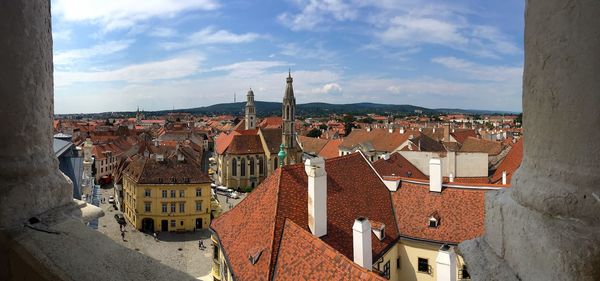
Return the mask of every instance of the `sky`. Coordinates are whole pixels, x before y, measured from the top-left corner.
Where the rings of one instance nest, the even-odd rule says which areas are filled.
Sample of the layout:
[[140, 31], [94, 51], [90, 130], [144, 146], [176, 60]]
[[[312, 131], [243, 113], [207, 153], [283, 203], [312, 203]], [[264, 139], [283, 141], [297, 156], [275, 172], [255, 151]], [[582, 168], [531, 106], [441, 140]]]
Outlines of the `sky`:
[[88, 113], [114, 111], [155, 110], [198, 107], [221, 103], [245, 100], [246, 93], [251, 87], [258, 101], [281, 101], [285, 90], [285, 79], [291, 69], [297, 103], [319, 102], [338, 103], [371, 102], [389, 104], [409, 104], [431, 108], [452, 108], [521, 111], [523, 56], [524, 0], [427, 0], [257, 0], [51, 0], [52, 28], [54, 47], [54, 69], [55, 113]]

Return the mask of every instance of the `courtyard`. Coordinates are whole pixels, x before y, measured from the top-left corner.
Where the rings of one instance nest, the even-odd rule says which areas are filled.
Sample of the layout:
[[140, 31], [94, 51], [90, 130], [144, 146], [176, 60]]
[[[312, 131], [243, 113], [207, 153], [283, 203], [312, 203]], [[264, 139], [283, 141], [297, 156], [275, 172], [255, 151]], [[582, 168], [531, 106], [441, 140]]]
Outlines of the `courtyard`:
[[[100, 198], [104, 198], [104, 201], [100, 203], [100, 207], [104, 210], [105, 216], [101, 217], [98, 222], [98, 231], [106, 235], [117, 243], [160, 261], [164, 264], [180, 271], [185, 272], [201, 280], [213, 280], [210, 276], [212, 265], [212, 244], [210, 238], [211, 232], [207, 229], [193, 232], [183, 233], [157, 233], [158, 241], [152, 236], [134, 229], [129, 223], [125, 228], [125, 239], [122, 240], [119, 225], [113, 215], [121, 213], [108, 203], [109, 196], [114, 195], [113, 189], [100, 189]], [[217, 195], [225, 212], [241, 201], [243, 197], [239, 199], [228, 199], [222, 195]], [[199, 249], [199, 241], [203, 241], [206, 248], [203, 250]]]

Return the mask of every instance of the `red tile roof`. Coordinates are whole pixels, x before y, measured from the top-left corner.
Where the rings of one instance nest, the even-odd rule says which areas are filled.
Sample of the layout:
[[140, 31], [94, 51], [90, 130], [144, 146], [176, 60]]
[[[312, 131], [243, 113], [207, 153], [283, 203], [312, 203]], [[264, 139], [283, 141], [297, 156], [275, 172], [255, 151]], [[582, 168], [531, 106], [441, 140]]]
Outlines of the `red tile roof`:
[[[403, 181], [397, 191], [392, 193], [394, 208], [399, 229], [402, 236], [444, 243], [456, 244], [466, 240], [472, 239], [483, 234], [484, 230], [485, 190], [480, 190], [449, 188], [444, 188], [441, 193], [430, 192], [428, 183], [419, 184]], [[435, 228], [429, 227], [429, 216], [435, 212], [440, 216], [439, 226]]]
[[502, 143], [497, 141], [488, 140], [475, 138], [473, 137], [468, 137], [463, 143], [461, 147], [460, 152], [484, 152], [489, 154], [487, 155], [499, 155], [502, 151]]
[[507, 172], [507, 183], [509, 183], [515, 171], [519, 168], [523, 158], [523, 138], [520, 138], [512, 147], [506, 156], [502, 161], [492, 176], [490, 180], [493, 183], [502, 183], [502, 172], [505, 171]]
[[262, 119], [258, 125], [258, 127], [263, 128], [282, 128], [283, 122], [283, 121], [282, 117], [278, 116], [271, 116], [263, 119]]
[[476, 138], [477, 136], [477, 134], [475, 130], [467, 129], [456, 129], [451, 135], [458, 143], [462, 144], [468, 137], [472, 137]]
[[291, 220], [287, 219], [284, 224], [280, 250], [278, 254], [273, 279], [278, 280], [385, 280], [385, 279], [361, 267], [333, 248], [299, 226]]
[[365, 129], [355, 129], [347, 136], [339, 146], [343, 148], [351, 149], [362, 143], [371, 143], [375, 151], [392, 152], [408, 139], [411, 134], [415, 135], [415, 133], [410, 131], [405, 131], [404, 134], [400, 134], [398, 130], [394, 130], [391, 134], [388, 129], [376, 128], [369, 131]]
[[328, 141], [326, 145], [323, 147], [319, 153], [319, 156], [324, 158], [327, 159], [337, 157], [339, 156], [339, 146], [342, 142], [344, 140], [340, 139], [333, 139]]
[[[309, 233], [308, 212], [307, 177], [302, 164], [281, 167], [237, 206], [214, 221], [211, 226], [219, 238], [233, 271], [237, 278], [250, 280], [269, 279], [272, 275], [271, 269], [275, 268], [286, 218], [291, 220]], [[348, 155], [326, 160], [326, 165], [328, 188], [328, 233], [320, 239], [349, 259], [353, 259], [352, 238], [352, 225], [357, 217], [366, 217], [383, 223], [387, 226], [386, 237], [382, 242], [372, 235], [373, 256], [376, 258], [395, 242], [398, 236], [398, 230], [392, 211], [391, 197], [387, 188], [360, 152]], [[257, 248], [264, 249], [258, 262], [253, 265], [248, 262], [248, 253]], [[238, 239], [241, 232], [250, 239]], [[328, 270], [323, 267], [317, 270]]]
[[317, 155], [323, 148], [328, 142], [328, 140], [304, 136], [298, 136], [298, 139], [303, 149], [303, 152], [312, 154]]
[[253, 134], [255, 135], [234, 135], [232, 140], [229, 146], [226, 151], [230, 154], [240, 155], [247, 154], [259, 154], [264, 153], [262, 143], [259, 135]]
[[397, 152], [391, 154], [389, 159], [385, 160], [382, 158], [374, 162], [373, 166], [381, 176], [390, 176], [394, 175], [398, 176], [414, 178], [419, 179], [428, 179], [428, 177], [424, 174], [417, 168], [399, 153]]

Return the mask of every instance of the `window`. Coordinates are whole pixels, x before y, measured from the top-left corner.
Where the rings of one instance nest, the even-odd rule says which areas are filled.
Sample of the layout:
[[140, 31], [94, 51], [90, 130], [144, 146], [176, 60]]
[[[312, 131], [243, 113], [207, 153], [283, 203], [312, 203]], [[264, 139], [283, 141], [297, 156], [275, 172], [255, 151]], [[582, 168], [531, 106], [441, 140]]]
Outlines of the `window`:
[[396, 268], [399, 269], [401, 268], [400, 258], [398, 257], [396, 261]]
[[264, 174], [264, 163], [262, 155], [261, 157], [260, 155], [258, 159], [259, 169], [259, 174]]
[[390, 261], [387, 261], [384, 265], [382, 275], [383, 273], [383, 277], [387, 278], [385, 279], [390, 279]]
[[144, 192], [144, 196], [147, 197], [151, 197], [151, 190], [146, 189]]
[[202, 211], [202, 203], [200, 202], [196, 202], [196, 211]]
[[470, 275], [467, 270], [467, 266], [465, 265], [464, 264], [459, 272], [459, 279], [463, 280], [466, 279], [471, 279], [470, 276]]
[[232, 168], [231, 166], [232, 174], [233, 176], [237, 176], [237, 159], [235, 158], [233, 158], [231, 164], [232, 162]]
[[213, 258], [214, 260], [218, 260], [219, 258], [219, 249], [216, 244], [215, 246], [214, 244], [213, 251]]
[[171, 220], [171, 222], [170, 223], [172, 228], [175, 228], [176, 226], [176, 221], [175, 220]]
[[176, 191], [174, 190], [170, 190], [170, 196], [171, 198], [175, 198], [176, 196]]
[[162, 212], [165, 213], [167, 212], [167, 204], [166, 203], [162, 203]]
[[145, 202], [144, 204], [144, 208], [145, 212], [151, 212], [151, 203], [149, 202]]
[[241, 160], [240, 169], [241, 167], [240, 176], [244, 177], [245, 175], [246, 177], [246, 168], [247, 170], [246, 164], [246, 160], [247, 159], [243, 158]]
[[250, 174], [252, 177], [255, 173], [255, 162], [254, 158], [250, 158]]
[[180, 225], [183, 226], [184, 225], [184, 221], [180, 221]]
[[418, 271], [421, 272], [426, 273], [430, 273], [430, 268], [428, 263], [428, 259], [422, 258], [418, 258]]
[[179, 203], [179, 211], [180, 213], [184, 213], [185, 211], [185, 203]]
[[439, 226], [439, 222], [436, 218], [432, 217], [430, 217], [429, 220], [429, 227], [436, 228]]
[[202, 195], [201, 189], [196, 189], [196, 197], [201, 197]]
[[185, 191], [184, 190], [180, 190], [179, 193], [179, 197], [185, 197]]
[[166, 190], [162, 190], [162, 198], [167, 198], [167, 191]]
[[176, 211], [176, 205], [175, 203], [171, 203], [170, 206], [170, 211], [171, 213], [175, 213]]

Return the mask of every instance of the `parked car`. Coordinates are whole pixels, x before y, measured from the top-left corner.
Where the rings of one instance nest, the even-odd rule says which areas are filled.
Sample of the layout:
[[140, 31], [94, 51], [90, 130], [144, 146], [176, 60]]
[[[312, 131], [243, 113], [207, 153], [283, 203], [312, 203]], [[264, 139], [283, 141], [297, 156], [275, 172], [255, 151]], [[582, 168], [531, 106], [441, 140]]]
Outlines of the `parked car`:
[[235, 192], [231, 192], [228, 196], [231, 198], [235, 199], [239, 199], [240, 197], [238, 193], [234, 191]]
[[109, 196], [108, 203], [110, 204], [114, 204], [115, 202], [114, 196]]
[[214, 189], [218, 186], [214, 183], [211, 183], [211, 188]]
[[125, 225], [127, 224], [125, 219], [123, 215], [124, 214], [115, 214], [114, 217], [118, 224], [119, 223], [121, 225]]

